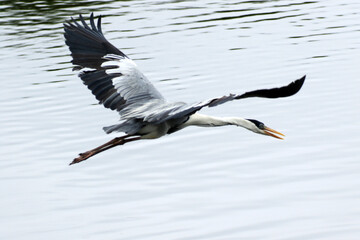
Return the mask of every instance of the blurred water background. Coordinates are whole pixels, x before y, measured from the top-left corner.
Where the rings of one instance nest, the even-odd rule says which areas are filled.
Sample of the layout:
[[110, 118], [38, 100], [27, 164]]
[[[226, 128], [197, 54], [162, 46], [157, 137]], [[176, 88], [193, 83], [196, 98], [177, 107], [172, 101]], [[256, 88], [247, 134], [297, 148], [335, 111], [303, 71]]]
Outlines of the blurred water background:
[[[68, 0], [8, 1], [0, 2], [0, 109], [1, 113], [0, 124], [0, 239], [105, 239], [208, 240], [269, 239], [273, 240], [360, 239], [360, 80], [360, 2], [355, 0], [337, 0], [217, 1], [213, 0], [195, 1], [74, 1]], [[236, 116], [257, 119], [287, 135], [284, 141], [258, 135], [240, 128], [231, 127], [213, 128], [190, 128], [157, 140], [136, 142], [104, 152], [82, 163], [69, 167], [68, 163], [79, 153], [101, 144], [115, 137], [104, 134], [101, 127], [117, 123], [119, 115], [102, 107], [71, 70], [69, 51], [64, 43], [62, 22], [81, 13], [88, 17], [92, 11], [103, 16], [103, 30], [107, 38], [134, 60], [145, 74], [169, 100], [191, 102], [254, 89], [280, 86], [308, 74], [303, 90], [293, 97], [282, 99], [245, 99], [201, 112], [218, 116]]]

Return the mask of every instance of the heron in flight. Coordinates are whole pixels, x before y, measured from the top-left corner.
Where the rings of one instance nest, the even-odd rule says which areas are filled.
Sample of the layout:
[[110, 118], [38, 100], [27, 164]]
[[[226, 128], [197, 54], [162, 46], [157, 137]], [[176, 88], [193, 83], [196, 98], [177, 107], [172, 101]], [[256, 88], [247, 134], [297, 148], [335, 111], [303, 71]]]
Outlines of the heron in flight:
[[102, 128], [108, 134], [114, 132], [124, 132], [125, 134], [89, 151], [81, 153], [69, 165], [83, 161], [96, 154], [116, 146], [142, 139], [155, 139], [175, 132], [189, 126], [212, 127], [231, 125], [239, 126], [256, 133], [282, 139], [283, 134], [268, 127], [263, 123], [257, 120], [237, 117], [215, 117], [196, 113], [204, 107], [213, 107], [230, 101], [252, 97], [273, 98], [278, 98], [291, 96], [297, 93], [304, 83], [305, 76], [285, 86], [278, 88], [254, 90], [240, 94], [231, 94], [207, 100], [193, 104], [187, 104], [183, 102], [168, 102], [143, 74], [132, 60], [108, 41], [103, 35], [101, 27], [101, 15], [95, 23], [93, 12], [90, 16], [90, 26], [86, 23], [81, 15], [79, 15], [80, 23], [72, 18], [64, 24], [66, 43], [71, 51], [73, 70], [81, 70], [79, 76], [83, 82], [104, 107], [117, 111], [120, 115], [120, 123]]

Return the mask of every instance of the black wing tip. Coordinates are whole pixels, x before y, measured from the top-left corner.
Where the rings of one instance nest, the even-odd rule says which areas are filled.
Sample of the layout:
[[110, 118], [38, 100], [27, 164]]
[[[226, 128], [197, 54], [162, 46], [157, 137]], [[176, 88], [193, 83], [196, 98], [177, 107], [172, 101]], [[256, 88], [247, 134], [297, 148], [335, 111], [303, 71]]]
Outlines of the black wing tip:
[[265, 89], [261, 89], [248, 92], [245, 93], [240, 95], [235, 96], [234, 99], [240, 99], [252, 97], [273, 98], [282, 98], [291, 96], [297, 93], [302, 87], [306, 78], [306, 75], [305, 75], [299, 79], [296, 80], [285, 86], [277, 88]]
[[[102, 15], [95, 16], [94, 12], [91, 12], [89, 17], [90, 21], [94, 21], [97, 17], [99, 22], [100, 20], [101, 22]], [[73, 17], [71, 16], [69, 20], [65, 20], [64, 26], [66, 24], [71, 25], [73, 23], [77, 23], [77, 20]], [[80, 13], [78, 16], [78, 20], [83, 23], [84, 21], [86, 24], [84, 17], [84, 15]]]
[[305, 75], [299, 79], [295, 80], [292, 84], [294, 85], [294, 91], [292, 95], [297, 93], [302, 87], [305, 81], [306, 77], [306, 75]]
[[303, 84], [306, 78], [306, 75], [304, 75], [304, 76], [294, 82], [298, 82], [302, 84]]
[[[78, 16], [79, 17], [75, 19], [71, 16], [70, 19], [65, 21], [63, 24], [65, 31], [75, 31], [79, 29], [83, 29], [86, 31], [88, 30], [96, 34], [102, 35], [103, 36], [101, 24], [103, 15], [97, 15], [96, 17], [94, 12], [91, 12], [89, 18], [91, 29], [85, 20], [84, 15], [80, 13]], [[97, 22], [96, 20], [97, 17]]]

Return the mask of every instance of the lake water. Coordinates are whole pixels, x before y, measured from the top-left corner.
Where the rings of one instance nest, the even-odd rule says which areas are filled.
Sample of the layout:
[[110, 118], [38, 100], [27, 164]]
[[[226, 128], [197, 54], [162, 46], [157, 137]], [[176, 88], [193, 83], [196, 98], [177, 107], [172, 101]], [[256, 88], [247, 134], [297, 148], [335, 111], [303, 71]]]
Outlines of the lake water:
[[[360, 2], [355, 0], [301, 1], [295, 0], [259, 1], [50, 1], [2, 1], [0, 5], [0, 69], [1, 73], [0, 122], [1, 143], [0, 148], [0, 239], [87, 239], [226, 240], [251, 239], [304, 240], [360, 239], [360, 39]], [[119, 115], [102, 107], [71, 69], [69, 51], [64, 43], [62, 22], [81, 13], [87, 16], [92, 12], [103, 15], [103, 30], [107, 38], [134, 60], [145, 74], [168, 100], [194, 102], [226, 94], [284, 85], [307, 74], [305, 85], [296, 96], [282, 99], [248, 99], [228, 103], [212, 109], [204, 109], [202, 113], [218, 116], [236, 116], [257, 119], [287, 135], [286, 140], [282, 141], [234, 127], [210, 128], [189, 128], [157, 140], [135, 142], [109, 150], [77, 165], [67, 166], [77, 154], [103, 143], [118, 135], [106, 135], [101, 127], [117, 123]]]

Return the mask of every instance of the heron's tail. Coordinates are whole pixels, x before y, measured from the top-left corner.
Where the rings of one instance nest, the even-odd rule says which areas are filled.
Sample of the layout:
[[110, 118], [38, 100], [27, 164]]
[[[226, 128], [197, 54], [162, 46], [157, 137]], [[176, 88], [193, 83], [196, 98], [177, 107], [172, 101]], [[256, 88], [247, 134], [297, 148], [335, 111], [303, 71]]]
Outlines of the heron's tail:
[[141, 123], [133, 120], [127, 120], [129, 121], [122, 122], [122, 123], [109, 126], [103, 127], [103, 130], [108, 134], [114, 132], [124, 132], [127, 134], [131, 134], [129, 135], [135, 134], [141, 129], [142, 125]]

